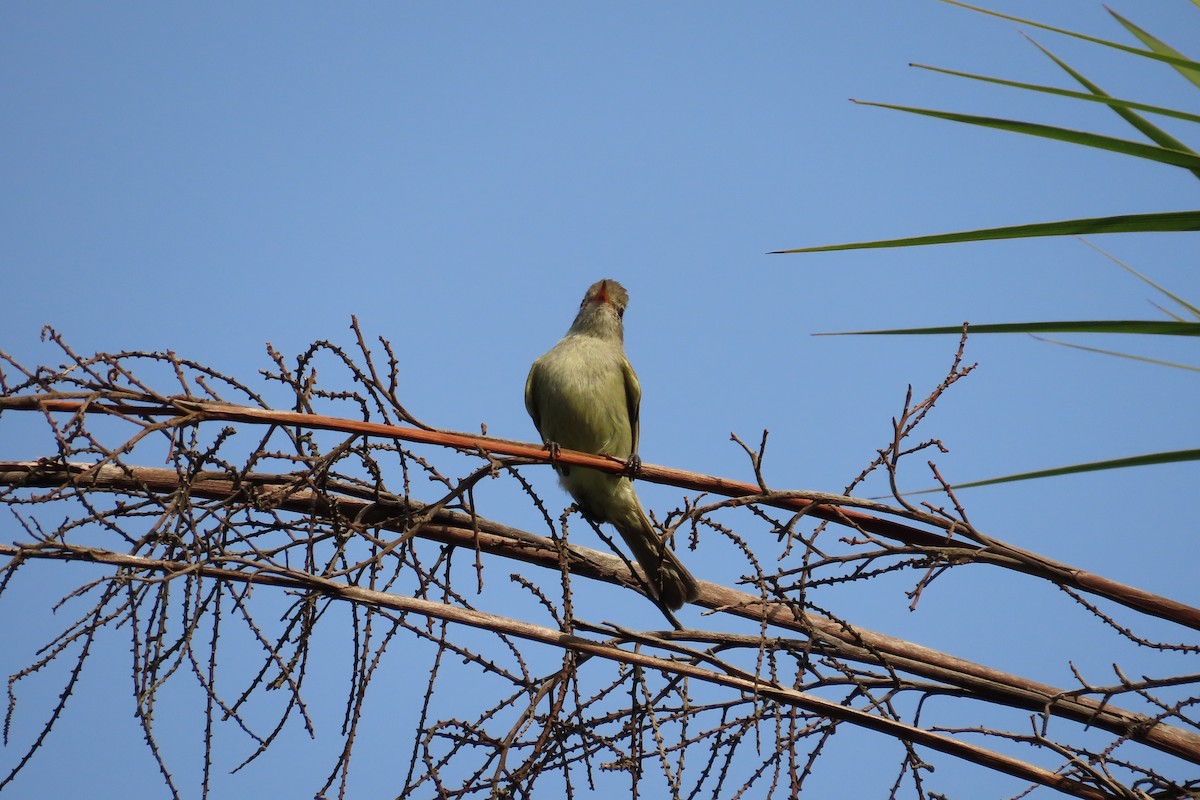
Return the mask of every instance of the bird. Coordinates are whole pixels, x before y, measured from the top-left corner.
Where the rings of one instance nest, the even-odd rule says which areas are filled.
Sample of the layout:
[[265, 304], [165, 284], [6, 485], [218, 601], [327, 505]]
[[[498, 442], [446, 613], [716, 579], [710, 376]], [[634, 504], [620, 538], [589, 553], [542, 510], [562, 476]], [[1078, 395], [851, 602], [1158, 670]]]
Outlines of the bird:
[[[561, 448], [617, 458], [629, 463], [636, 472], [641, 390], [638, 378], [625, 353], [623, 319], [628, 302], [628, 291], [614, 279], [602, 279], [589, 286], [575, 319], [563, 339], [532, 363], [525, 386], [525, 406], [545, 445], [554, 453]], [[554, 464], [560, 481], [584, 517], [594, 523], [611, 523], [629, 547], [662, 605], [673, 611], [696, 599], [699, 589], [695, 579], [655, 531], [640, 502], [629, 477], [565, 464]]]

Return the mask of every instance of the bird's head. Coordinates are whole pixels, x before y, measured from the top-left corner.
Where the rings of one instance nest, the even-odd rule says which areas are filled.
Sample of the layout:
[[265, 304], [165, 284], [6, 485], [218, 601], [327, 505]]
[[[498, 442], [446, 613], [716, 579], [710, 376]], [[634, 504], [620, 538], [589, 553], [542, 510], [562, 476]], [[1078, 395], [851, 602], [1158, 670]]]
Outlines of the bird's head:
[[628, 303], [628, 293], [621, 284], [612, 279], [602, 279], [589, 287], [581, 303], [579, 312], [571, 329], [575, 332], [623, 340], [623, 331], [622, 318]]

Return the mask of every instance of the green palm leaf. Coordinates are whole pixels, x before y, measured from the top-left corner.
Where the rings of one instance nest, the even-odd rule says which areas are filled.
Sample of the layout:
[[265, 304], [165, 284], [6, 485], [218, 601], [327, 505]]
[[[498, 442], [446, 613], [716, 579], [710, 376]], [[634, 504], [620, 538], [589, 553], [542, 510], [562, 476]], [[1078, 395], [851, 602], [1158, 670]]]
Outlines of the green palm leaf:
[[915, 114], [1025, 134], [1087, 146], [1133, 156], [1193, 170], [1200, 170], [1200, 156], [1188, 149], [1182, 150], [1111, 137], [1105, 135], [1030, 122], [889, 104], [855, 100], [858, 104], [903, 111]]
[[[955, 490], [1009, 482], [1083, 473], [1102, 470], [1117, 469], [1190, 461], [1200, 461], [1200, 448], [1147, 454], [1015, 474], [988, 479], [952, 485]], [[923, 494], [941, 491], [939, 487], [905, 494]]]
[[[952, 75], [1031, 91], [1105, 104], [1152, 143], [1132, 141], [1106, 135], [1031, 122], [880, 103], [863, 103], [920, 115], [1040, 137], [1113, 152], [1183, 168], [1200, 178], [1200, 155], [1137, 112], [1144, 112], [1200, 124], [1197, 114], [1114, 97], [1033, 40], [1029, 40], [1087, 91], [1081, 92], [925, 66], [918, 67]], [[840, 250], [901, 247], [1032, 237], [1133, 232], [1176, 232], [1200, 230], [1200, 210], [1184, 210], [1045, 222], [930, 235], [789, 249], [776, 253], [804, 253]], [[1055, 321], [970, 325], [970, 333], [1099, 333], [1145, 335], [1200, 336], [1200, 321], [1190, 321], [1168, 313], [1174, 319], [1154, 321], [1140, 320]], [[1142, 49], [974, 6], [955, 0], [942, 2], [1108, 47], [1142, 58], [1164, 62], [1200, 88], [1200, 65], [1114, 12], [1109, 13], [1148, 49]], [[1106, 460], [1023, 473], [956, 485], [961, 488], [1119, 468], [1200, 460], [1200, 450], [1191, 449]], [[962, 334], [964, 325], [860, 331], [818, 335]], [[1198, 371], [1197, 367], [1036, 337], [1045, 341], [1094, 352]], [[1195, 319], [1200, 319], [1200, 310], [1117, 260], [1118, 264], [1185, 309]], [[1200, 8], [1200, 0], [1191, 1]]]
[[[1111, 109], [1145, 136], [1164, 148], [1186, 152], [1195, 153], [1182, 142], [1151, 123], [1132, 109], [1118, 105], [1110, 105]], [[1097, 85], [1075, 70], [1038, 43], [1030, 39], [1034, 45], [1079, 83], [1089, 90], [1098, 100], [1108, 99], [1111, 97]], [[1193, 174], [1200, 178], [1200, 170], [1192, 169]]]
[[1190, 365], [1126, 353], [1099, 348], [1033, 335], [1035, 339], [1048, 343], [1094, 353], [1129, 359], [1157, 365], [1200, 372], [1200, 366]]
[[842, 250], [900, 247], [1033, 237], [1138, 232], [1167, 232], [1200, 231], [1200, 210], [1080, 219], [1002, 227], [904, 238], [818, 246], [772, 251], [772, 254], [805, 253]]
[[[968, 325], [968, 331], [972, 334], [997, 333], [1101, 333], [1186, 336], [1200, 336], [1200, 322], [1123, 320], [1098, 320], [1094, 321], [1048, 321]], [[955, 326], [947, 326], [817, 333], [813, 335], [926, 335], [947, 334], [962, 335], [964, 325]]]
[[[1141, 57], [1158, 60], [1170, 64], [1175, 67], [1200, 72], [1200, 63], [1189, 59], [1162, 45], [1163, 52], [1145, 50], [1120, 43], [1053, 26], [971, 5], [957, 0], [942, 0], [942, 2], [988, 15], [1012, 21], [1108, 47]], [[1200, 7], [1200, 2], [1192, 1]]]
[[1156, 54], [1165, 58], [1184, 77], [1200, 88], [1200, 64], [1189, 60], [1178, 51], [1162, 42], [1111, 9], [1107, 9], [1112, 16]]
[[[1108, 105], [1112, 107], [1134, 109], [1195, 123], [1200, 123], [1200, 115], [1176, 109], [1112, 97], [1106, 94], [1098, 95], [1043, 85], [1026, 83], [912, 62], [912, 67], [942, 74], [1001, 85], [1019, 89], [1039, 92]], [[1032, 43], [1052, 58], [1049, 52], [1033, 41]]]
[[[1190, 314], [1194, 319], [1200, 320], [1200, 309], [1141, 273], [1106, 251], [1085, 239], [1080, 240], [1117, 265], [1177, 304]], [[1175, 314], [1159, 307], [1166, 314], [1182, 322], [1182, 318]]]

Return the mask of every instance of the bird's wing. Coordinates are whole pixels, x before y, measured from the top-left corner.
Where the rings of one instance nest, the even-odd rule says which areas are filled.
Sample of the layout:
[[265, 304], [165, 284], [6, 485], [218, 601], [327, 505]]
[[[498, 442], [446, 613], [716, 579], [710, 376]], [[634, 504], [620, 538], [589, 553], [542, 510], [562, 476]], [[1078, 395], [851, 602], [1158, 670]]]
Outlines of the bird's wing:
[[641, 392], [640, 384], [631, 364], [626, 357], [622, 362], [622, 368], [624, 379], [627, 406], [631, 429], [631, 443], [632, 447], [630, 455], [638, 454], [639, 434], [639, 415]]
[[525, 405], [528, 413], [532, 419], [536, 428], [540, 435], [541, 429], [540, 418], [537, 400], [535, 393], [535, 384], [534, 375], [539, 365], [535, 362], [532, 366], [527, 377], [525, 388]]

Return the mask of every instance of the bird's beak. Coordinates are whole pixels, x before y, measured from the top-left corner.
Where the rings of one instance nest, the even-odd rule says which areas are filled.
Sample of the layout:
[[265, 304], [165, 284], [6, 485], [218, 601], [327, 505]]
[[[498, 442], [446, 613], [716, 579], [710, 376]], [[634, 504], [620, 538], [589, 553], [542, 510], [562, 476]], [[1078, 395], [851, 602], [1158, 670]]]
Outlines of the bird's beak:
[[609, 296], [608, 290], [609, 290], [608, 282], [604, 281], [600, 286], [595, 297], [595, 302], [611, 305], [613, 304]]

